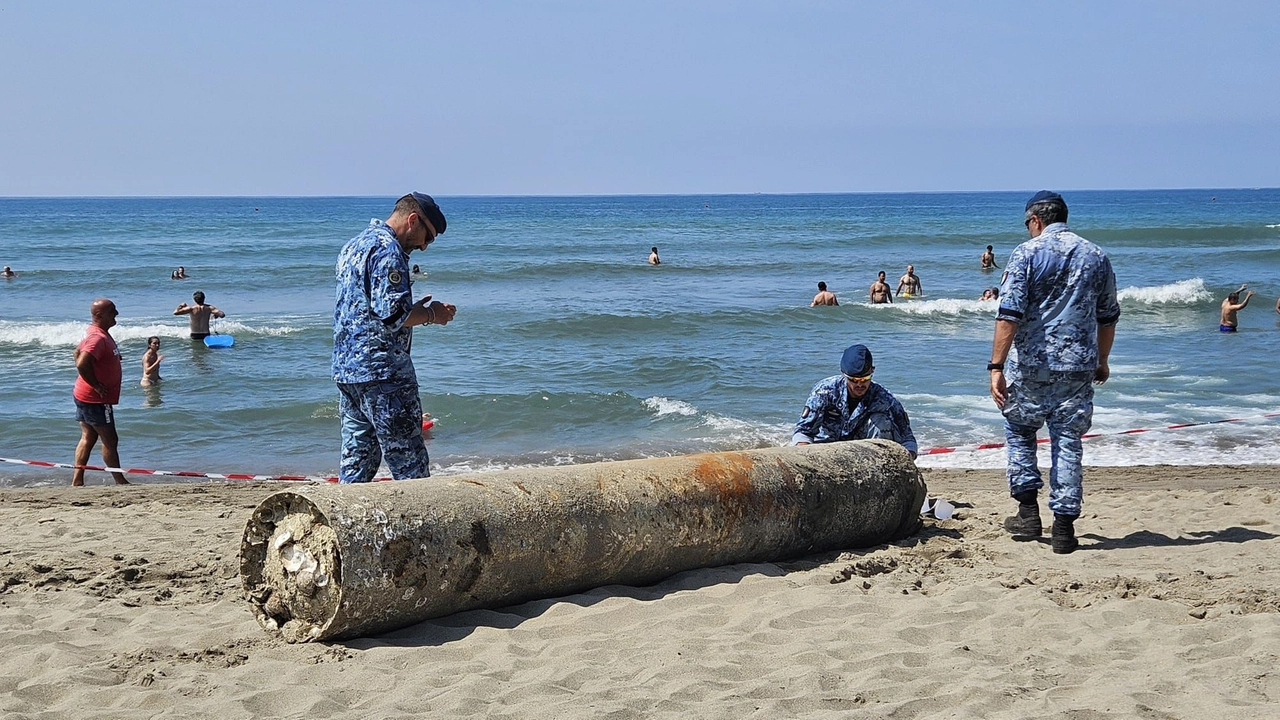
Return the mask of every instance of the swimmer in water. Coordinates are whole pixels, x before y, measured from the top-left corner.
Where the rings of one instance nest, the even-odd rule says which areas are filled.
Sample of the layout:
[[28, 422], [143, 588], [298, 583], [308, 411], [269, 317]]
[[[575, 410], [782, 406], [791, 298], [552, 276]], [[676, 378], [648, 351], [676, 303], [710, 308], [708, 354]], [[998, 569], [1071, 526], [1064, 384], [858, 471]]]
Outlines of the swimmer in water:
[[184, 302], [179, 304], [173, 313], [175, 315], [189, 315], [190, 325], [190, 335], [192, 339], [202, 339], [210, 335], [210, 328], [209, 324], [210, 318], [225, 318], [225, 313], [213, 305], [204, 303], [206, 297], [202, 291], [195, 291], [193, 295], [194, 306]]
[[1227, 333], [1233, 333], [1237, 331], [1238, 322], [1237, 317], [1237, 312], [1246, 307], [1251, 297], [1257, 293], [1248, 290], [1243, 300], [1240, 300], [1240, 293], [1247, 291], [1247, 284], [1244, 284], [1236, 291], [1228, 295], [1221, 305], [1220, 332]]
[[900, 297], [917, 297], [922, 295], [922, 284], [918, 276], [915, 275], [913, 265], [906, 266], [906, 272], [900, 279], [898, 287], [895, 294]]
[[999, 266], [996, 263], [992, 245], [988, 245], [981, 257], [981, 267], [983, 270], [998, 269]]
[[893, 303], [893, 293], [886, 281], [886, 275], [885, 271], [879, 271], [877, 281], [870, 286], [869, 293], [869, 298], [871, 302], [876, 304]]
[[836, 295], [828, 290], [825, 282], [817, 282], [818, 292], [811, 303], [811, 307], [822, 306], [839, 306]]
[[159, 354], [160, 340], [158, 336], [150, 336], [148, 340], [148, 347], [142, 358], [143, 372], [140, 385], [146, 387], [158, 384], [161, 379], [159, 372], [159, 367], [165, 356]]

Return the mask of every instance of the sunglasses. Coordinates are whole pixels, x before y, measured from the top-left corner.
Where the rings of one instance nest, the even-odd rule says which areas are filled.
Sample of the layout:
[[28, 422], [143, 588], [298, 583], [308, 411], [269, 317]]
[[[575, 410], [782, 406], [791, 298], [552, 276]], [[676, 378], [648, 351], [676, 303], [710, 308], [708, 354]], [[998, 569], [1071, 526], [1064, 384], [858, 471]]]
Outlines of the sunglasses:
[[860, 384], [869, 382], [872, 376], [872, 372], [862, 376], [853, 376], [845, 375], [845, 378], [849, 381]]

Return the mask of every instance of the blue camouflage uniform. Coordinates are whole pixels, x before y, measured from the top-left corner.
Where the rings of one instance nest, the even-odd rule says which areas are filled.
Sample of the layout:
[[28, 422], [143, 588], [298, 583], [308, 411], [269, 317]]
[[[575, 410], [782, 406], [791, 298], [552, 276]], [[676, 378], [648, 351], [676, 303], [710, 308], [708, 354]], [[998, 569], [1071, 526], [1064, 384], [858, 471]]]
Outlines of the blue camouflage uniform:
[[1036, 432], [1047, 423], [1051, 441], [1050, 508], [1055, 514], [1079, 516], [1082, 502], [1082, 435], [1091, 428], [1094, 373], [1099, 364], [1098, 327], [1115, 323], [1120, 316], [1114, 271], [1103, 249], [1070, 231], [1064, 222], [1047, 225], [1040, 235], [1019, 245], [1009, 256], [1001, 286], [997, 318], [1019, 324], [1006, 365], [1007, 399], [1003, 409], [1008, 451], [1008, 479], [1011, 495], [1044, 487], [1036, 459]]
[[339, 410], [342, 429], [342, 451], [339, 478], [342, 483], [371, 481], [384, 457], [395, 480], [429, 476], [429, 458], [421, 432], [421, 405], [415, 370], [411, 360], [412, 328], [404, 326], [413, 306], [407, 253], [401, 248], [392, 229], [382, 221], [374, 218], [366, 229], [343, 247], [336, 263], [337, 289], [334, 323], [333, 378], [340, 392]]
[[880, 438], [892, 440], [902, 445], [914, 455], [919, 451], [907, 414], [899, 401], [883, 386], [872, 381], [861, 399], [850, 397], [844, 375], [836, 375], [822, 380], [815, 385], [807, 401], [801, 418], [795, 427], [792, 442], [822, 443], [848, 440]]

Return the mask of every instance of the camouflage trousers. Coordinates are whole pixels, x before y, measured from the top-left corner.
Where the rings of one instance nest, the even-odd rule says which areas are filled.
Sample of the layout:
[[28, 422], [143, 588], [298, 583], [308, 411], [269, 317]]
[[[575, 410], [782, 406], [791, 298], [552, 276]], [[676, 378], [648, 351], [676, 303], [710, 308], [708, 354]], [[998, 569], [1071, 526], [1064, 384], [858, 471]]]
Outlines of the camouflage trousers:
[[339, 478], [341, 483], [368, 482], [373, 479], [384, 456], [393, 477], [397, 480], [429, 476], [429, 457], [422, 436], [422, 418], [421, 403], [416, 386], [374, 381], [365, 383], [337, 384], [340, 394], [339, 412], [341, 421], [342, 445]]
[[1049, 507], [1054, 513], [1075, 516], [1080, 514], [1083, 492], [1082, 445], [1081, 436], [1091, 428], [1093, 409], [1093, 371], [1065, 372], [1044, 371], [1013, 376], [1008, 386], [1008, 396], [1003, 410], [1008, 454], [1007, 474], [1011, 495], [1044, 487], [1037, 463], [1036, 435], [1039, 428], [1047, 424], [1050, 438], [1051, 458]]

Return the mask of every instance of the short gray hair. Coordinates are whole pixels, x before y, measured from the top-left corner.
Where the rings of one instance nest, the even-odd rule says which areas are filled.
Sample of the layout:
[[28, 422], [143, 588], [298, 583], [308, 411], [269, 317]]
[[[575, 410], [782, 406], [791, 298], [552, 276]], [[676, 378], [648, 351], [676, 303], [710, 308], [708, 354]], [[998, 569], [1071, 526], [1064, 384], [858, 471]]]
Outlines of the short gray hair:
[[1068, 218], [1068, 209], [1064, 201], [1055, 200], [1036, 203], [1025, 211], [1024, 223], [1028, 223], [1032, 217], [1038, 217], [1046, 226], [1058, 222], [1066, 222]]

